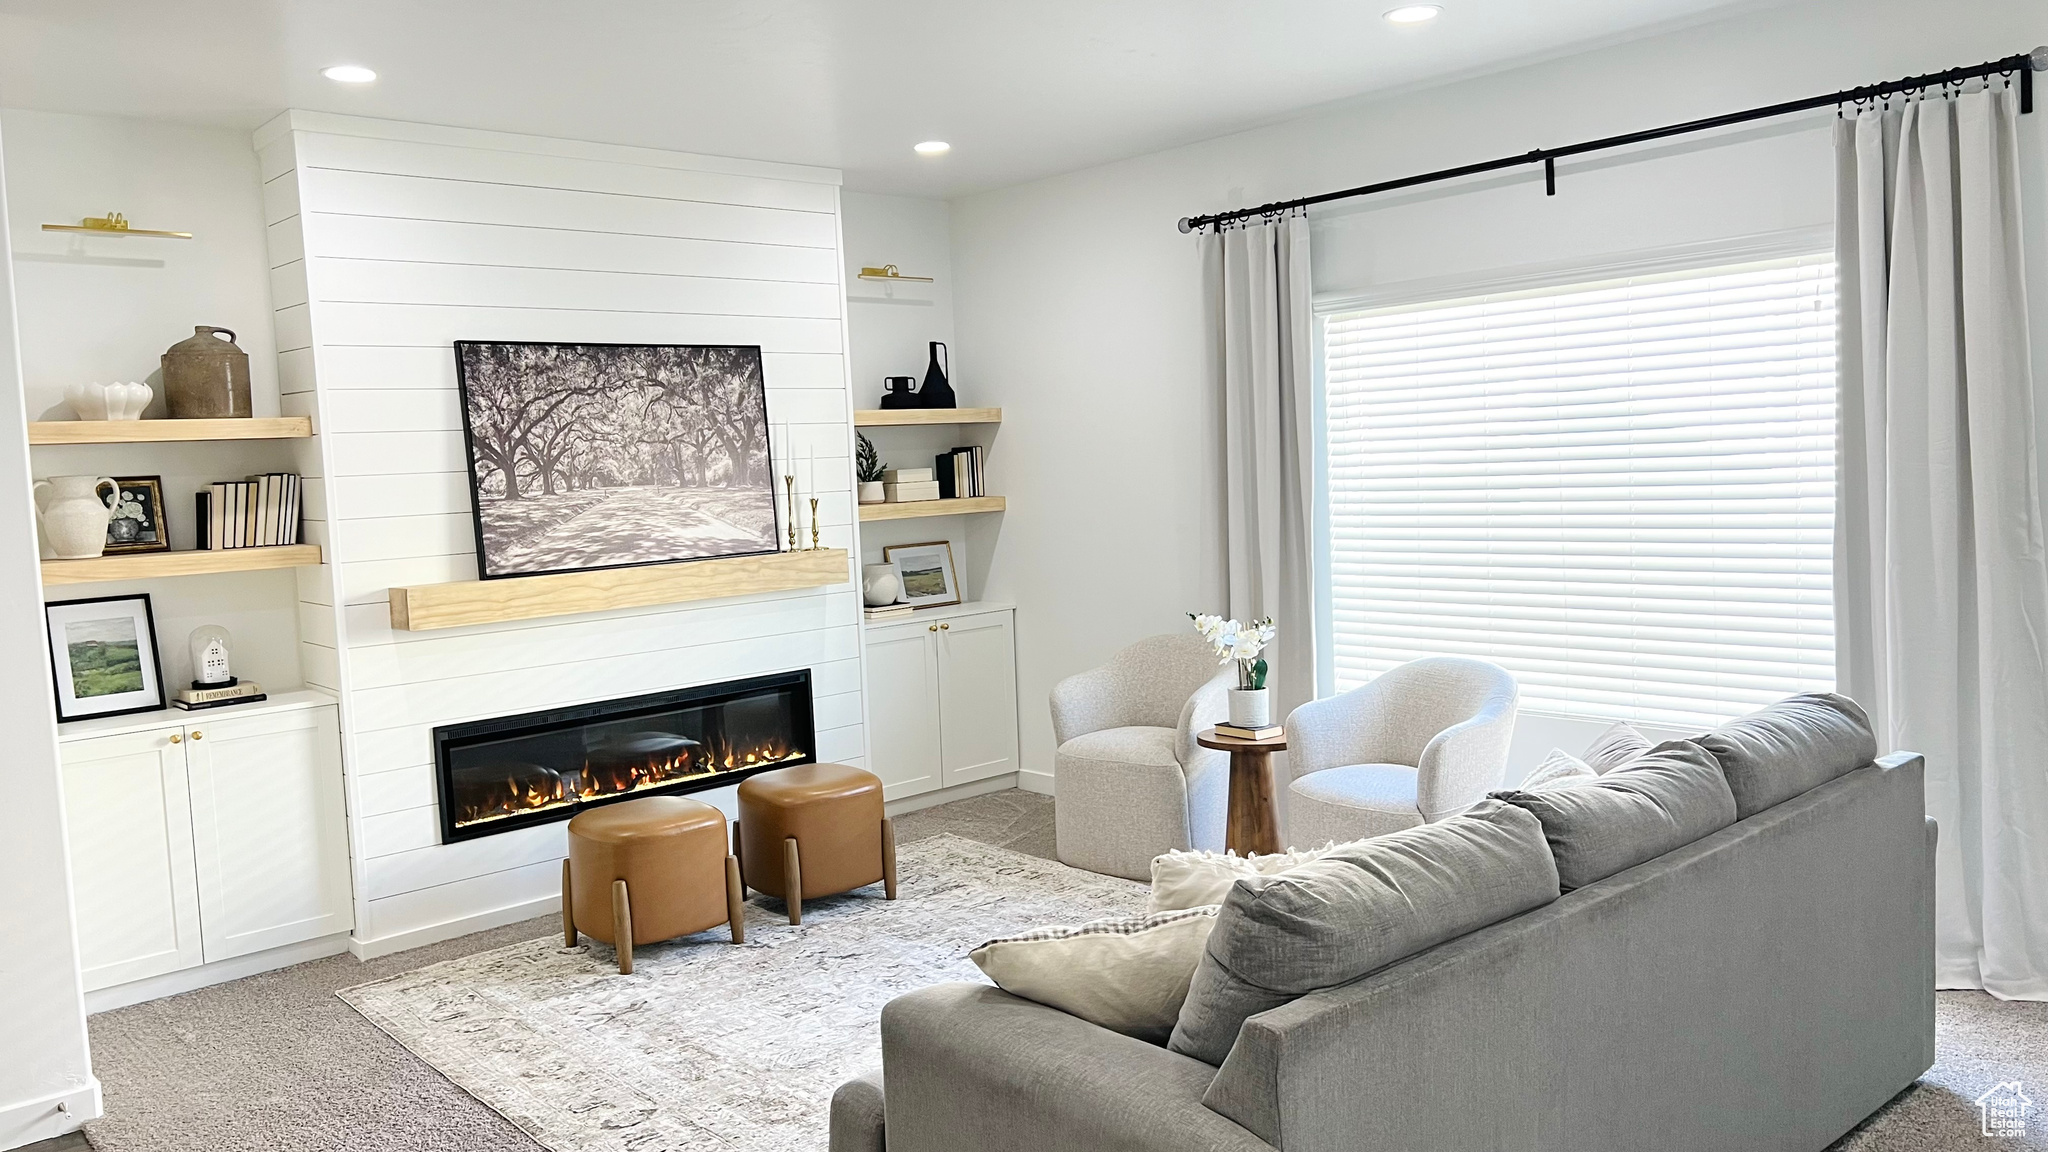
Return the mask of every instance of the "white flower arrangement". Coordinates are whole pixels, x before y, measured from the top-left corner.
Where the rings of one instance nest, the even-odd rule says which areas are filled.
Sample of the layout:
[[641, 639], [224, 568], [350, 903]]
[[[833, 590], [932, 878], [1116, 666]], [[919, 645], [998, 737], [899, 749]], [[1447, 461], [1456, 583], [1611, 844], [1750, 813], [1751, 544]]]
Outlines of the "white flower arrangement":
[[1237, 663], [1239, 690], [1264, 689], [1268, 666], [1261, 654], [1276, 635], [1276, 627], [1271, 616], [1245, 622], [1229, 619], [1213, 614], [1189, 613], [1197, 631], [1212, 647], [1222, 664]]

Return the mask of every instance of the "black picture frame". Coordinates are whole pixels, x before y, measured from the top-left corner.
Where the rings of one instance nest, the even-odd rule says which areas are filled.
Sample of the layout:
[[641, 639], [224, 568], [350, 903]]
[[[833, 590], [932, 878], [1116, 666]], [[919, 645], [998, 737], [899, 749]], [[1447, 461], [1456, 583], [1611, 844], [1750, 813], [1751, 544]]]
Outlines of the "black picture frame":
[[[775, 553], [781, 551], [783, 512], [775, 485], [775, 463], [767, 416], [765, 372], [760, 345], [649, 344], [594, 342], [463, 340], [453, 342], [479, 580], [488, 580], [602, 570]], [[764, 477], [755, 496], [766, 516], [766, 529], [745, 546], [683, 555], [661, 554], [590, 562], [513, 567], [494, 554], [489, 513], [504, 502], [487, 493], [484, 464], [501, 453], [482, 448], [477, 416], [479, 386], [473, 361], [484, 349], [556, 349], [600, 357], [650, 352], [738, 357], [748, 374], [745, 399], [758, 426], [758, 445], [750, 440], [745, 455], [750, 462], [758, 447]], [[501, 483], [513, 482], [502, 467], [491, 464]]]
[[[44, 606], [53, 684], [54, 703], [59, 723], [164, 710], [166, 700], [159, 648], [155, 631], [151, 597], [145, 593], [46, 602]], [[121, 706], [81, 711], [78, 706], [76, 654], [72, 652], [72, 644], [90, 642], [70, 640], [70, 621], [62, 620], [60, 609], [76, 609], [88, 604], [139, 603], [141, 627], [133, 631], [137, 649], [137, 668], [141, 683], [133, 693], [118, 693], [135, 698]], [[93, 693], [99, 697], [116, 693]], [[147, 647], [146, 660], [141, 649]]]
[[132, 477], [110, 477], [118, 487], [121, 499], [136, 495], [143, 509], [144, 523], [150, 525], [151, 539], [133, 542], [116, 541], [116, 525], [121, 519], [118, 510], [109, 523], [105, 554], [119, 555], [166, 551], [171, 547], [166, 505], [160, 476], [136, 476]]

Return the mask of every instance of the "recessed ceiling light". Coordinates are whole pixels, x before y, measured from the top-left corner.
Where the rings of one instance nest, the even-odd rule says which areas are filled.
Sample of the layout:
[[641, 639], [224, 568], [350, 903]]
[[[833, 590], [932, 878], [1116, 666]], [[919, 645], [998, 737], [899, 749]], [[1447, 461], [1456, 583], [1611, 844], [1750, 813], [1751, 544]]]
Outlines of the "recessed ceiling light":
[[914, 151], [921, 155], [928, 156], [934, 156], [944, 154], [950, 150], [950, 144], [944, 141], [933, 140], [919, 143], [914, 146]]
[[321, 74], [326, 78], [337, 82], [351, 84], [363, 84], [373, 82], [377, 77], [377, 73], [369, 68], [357, 65], [335, 65], [323, 69]]
[[1439, 6], [1431, 4], [1400, 6], [1383, 14], [1385, 19], [1394, 24], [1418, 24], [1427, 22], [1436, 18], [1443, 11]]

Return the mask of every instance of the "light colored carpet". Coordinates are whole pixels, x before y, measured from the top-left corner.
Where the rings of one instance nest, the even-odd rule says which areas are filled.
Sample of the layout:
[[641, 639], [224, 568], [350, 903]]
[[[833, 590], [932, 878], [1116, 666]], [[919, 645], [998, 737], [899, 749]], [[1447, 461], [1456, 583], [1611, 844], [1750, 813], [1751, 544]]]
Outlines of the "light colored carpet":
[[[519, 1129], [415, 1057], [335, 996], [341, 988], [560, 932], [551, 916], [368, 962], [336, 957], [91, 1018], [94, 1067], [104, 1087], [107, 1117], [89, 1126], [87, 1135], [102, 1152], [384, 1152], [534, 1152], [538, 1146]], [[1999, 1002], [1983, 994], [1955, 992], [1938, 996], [1937, 1064], [1928, 1075], [1835, 1147], [1842, 1152], [1999, 1152], [2003, 1149], [2048, 1150], [2048, 1096], [2048, 1005]], [[1051, 799], [1012, 790], [902, 816], [896, 823], [901, 844], [946, 831], [1049, 858], [1053, 852]], [[2039, 1103], [2027, 1141], [1985, 1141], [1978, 1133], [1974, 1098], [1988, 1086], [2018, 1078]]]
[[1142, 913], [1147, 887], [950, 835], [939, 835], [900, 846], [898, 901], [886, 901], [877, 885], [806, 903], [802, 926], [788, 924], [781, 905], [748, 904], [745, 944], [734, 946], [723, 928], [635, 950], [633, 974], [619, 975], [613, 948], [589, 941], [567, 948], [559, 938], [534, 940], [346, 990], [340, 996], [408, 1048], [556, 1152], [614, 1152], [748, 1149], [763, 1152], [811, 1152], [824, 1147], [832, 1091], [851, 1077], [881, 1065], [879, 1013], [895, 996], [945, 980], [980, 979], [966, 953], [987, 939], [1044, 925]]

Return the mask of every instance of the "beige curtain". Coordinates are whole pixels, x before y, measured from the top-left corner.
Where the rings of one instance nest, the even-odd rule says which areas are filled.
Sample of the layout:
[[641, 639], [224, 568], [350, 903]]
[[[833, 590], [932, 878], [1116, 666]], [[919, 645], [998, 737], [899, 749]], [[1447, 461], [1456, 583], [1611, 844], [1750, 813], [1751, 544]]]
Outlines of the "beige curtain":
[[1279, 633], [1267, 656], [1275, 720], [1315, 696], [1315, 633], [1312, 562], [1313, 324], [1309, 222], [1298, 212], [1278, 220], [1230, 226], [1202, 237], [1212, 372], [1222, 417], [1228, 612], [1238, 620], [1272, 615]]
[[1837, 129], [1842, 398], [1835, 583], [1839, 685], [1873, 715], [1881, 747], [1915, 750], [1927, 756], [1927, 812], [1937, 820], [1937, 983], [1942, 988], [1980, 988], [2006, 998], [2048, 999], [2048, 551], [2044, 546], [2023, 264], [2015, 95], [2003, 88], [1923, 100], [1842, 120]]

